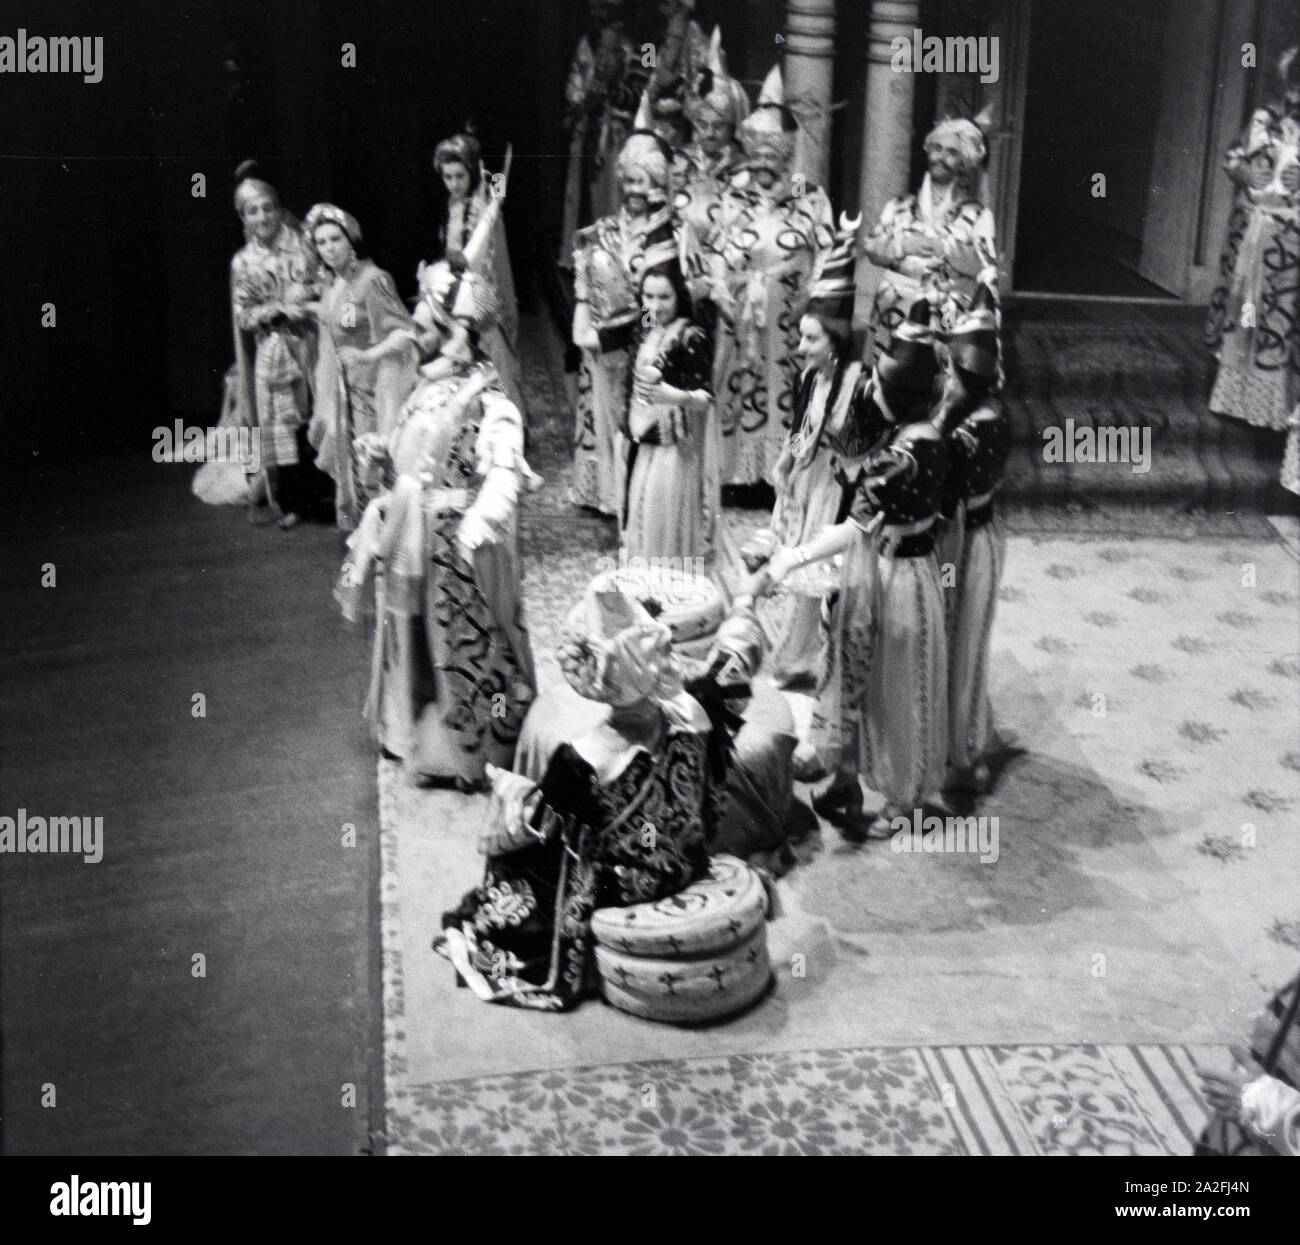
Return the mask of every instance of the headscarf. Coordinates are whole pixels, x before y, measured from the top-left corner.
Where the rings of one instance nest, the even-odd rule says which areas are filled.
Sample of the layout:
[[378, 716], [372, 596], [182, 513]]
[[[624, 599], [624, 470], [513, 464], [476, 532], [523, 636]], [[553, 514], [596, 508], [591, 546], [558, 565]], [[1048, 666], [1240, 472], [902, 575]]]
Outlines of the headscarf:
[[304, 229], [311, 248], [315, 253], [314, 232], [319, 226], [326, 223], [335, 225], [348, 237], [354, 248], [360, 245], [362, 238], [361, 229], [355, 217], [335, 205], [327, 203], [318, 203], [309, 210], [304, 222]]
[[607, 571], [591, 581], [583, 599], [567, 617], [557, 655], [565, 678], [579, 695], [589, 700], [623, 706], [643, 700], [670, 701], [683, 691], [678, 665], [673, 654], [670, 628], [654, 619], [644, 606], [618, 588]]

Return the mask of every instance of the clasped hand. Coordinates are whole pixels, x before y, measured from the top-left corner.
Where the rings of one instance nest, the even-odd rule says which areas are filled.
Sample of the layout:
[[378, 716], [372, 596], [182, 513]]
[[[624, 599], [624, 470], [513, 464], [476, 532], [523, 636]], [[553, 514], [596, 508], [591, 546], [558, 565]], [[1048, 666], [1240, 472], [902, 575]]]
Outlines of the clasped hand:
[[498, 855], [514, 851], [525, 845], [530, 837], [526, 828], [527, 805], [539, 790], [536, 783], [522, 775], [488, 764], [484, 772], [492, 785], [491, 800], [486, 829], [480, 838], [479, 851], [485, 855]]

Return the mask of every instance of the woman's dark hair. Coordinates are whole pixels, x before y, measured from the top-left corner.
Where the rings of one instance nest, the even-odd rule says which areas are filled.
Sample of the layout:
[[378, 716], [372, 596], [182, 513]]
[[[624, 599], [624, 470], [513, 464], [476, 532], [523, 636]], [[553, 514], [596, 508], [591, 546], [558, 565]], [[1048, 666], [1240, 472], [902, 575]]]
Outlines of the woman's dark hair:
[[677, 315], [695, 321], [695, 311], [693, 301], [677, 263], [664, 263], [645, 269], [640, 276], [637, 288], [639, 302], [646, 280], [653, 275], [667, 280], [673, 288], [677, 303]]

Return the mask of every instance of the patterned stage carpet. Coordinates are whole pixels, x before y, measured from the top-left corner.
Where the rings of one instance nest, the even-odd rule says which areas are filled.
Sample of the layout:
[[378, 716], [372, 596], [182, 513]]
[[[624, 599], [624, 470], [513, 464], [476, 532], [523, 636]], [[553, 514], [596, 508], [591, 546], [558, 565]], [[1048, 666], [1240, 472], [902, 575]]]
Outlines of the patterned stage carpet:
[[474, 1155], [1181, 1155], [1188, 1154], [1206, 1118], [1192, 1065], [1227, 1066], [1226, 1054], [1218, 1048], [1089, 1045], [836, 1049], [661, 1061], [538, 1071], [405, 1087], [389, 1099], [387, 1132], [389, 1154]]
[[[487, 1006], [454, 985], [451, 967], [429, 949], [441, 913], [479, 878], [483, 798], [411, 787], [396, 764], [380, 762], [387, 1137], [393, 1152], [763, 1152], [1186, 1153], [1203, 1119], [1189, 1060], [1219, 1065], [1269, 991], [1294, 971], [1300, 936], [1296, 889], [1300, 690], [1299, 573], [1295, 552], [1268, 527], [1201, 529], [1194, 539], [1171, 539], [1150, 528], [1063, 532], [1013, 525], [991, 661], [994, 710], [1007, 740], [996, 788], [976, 812], [1000, 818], [1000, 858], [897, 855], [881, 844], [853, 848], [819, 828], [797, 850], [800, 862], [779, 884], [782, 913], [769, 927], [775, 987], [750, 1013], [707, 1029], [646, 1024], [594, 1001], [563, 1017]], [[563, 501], [565, 431], [555, 420], [534, 422], [530, 456], [548, 482], [524, 509], [525, 597], [543, 686], [560, 679], [552, 654], [559, 622], [615, 541], [611, 522], [572, 511]], [[550, 412], [561, 407], [563, 378], [533, 359], [529, 392]], [[730, 511], [737, 526], [758, 524], [759, 512]]]

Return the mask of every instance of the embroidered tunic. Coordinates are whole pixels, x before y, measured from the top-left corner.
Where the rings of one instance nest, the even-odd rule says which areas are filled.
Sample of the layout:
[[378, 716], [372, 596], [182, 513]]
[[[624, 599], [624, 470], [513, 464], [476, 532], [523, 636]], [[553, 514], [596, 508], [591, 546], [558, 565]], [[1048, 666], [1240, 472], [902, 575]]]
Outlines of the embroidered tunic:
[[596, 986], [590, 920], [595, 908], [650, 902], [677, 893], [701, 875], [707, 867], [706, 843], [716, 831], [718, 782], [710, 763], [708, 732], [669, 725], [662, 745], [653, 753], [640, 748], [616, 778], [604, 784], [571, 744], [561, 744], [553, 755], [530, 809], [524, 847], [489, 858], [482, 883], [443, 917], [444, 934], [434, 943], [481, 996], [493, 1001], [542, 1010], [568, 1010]]

